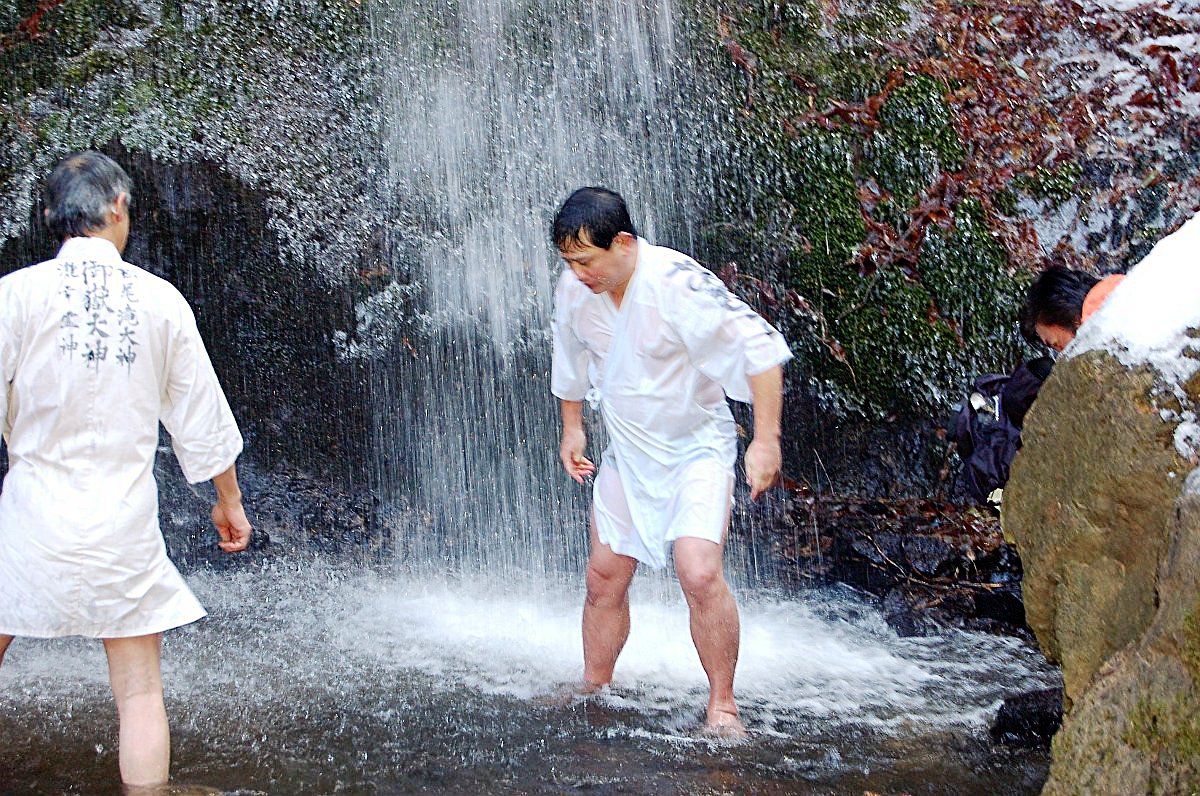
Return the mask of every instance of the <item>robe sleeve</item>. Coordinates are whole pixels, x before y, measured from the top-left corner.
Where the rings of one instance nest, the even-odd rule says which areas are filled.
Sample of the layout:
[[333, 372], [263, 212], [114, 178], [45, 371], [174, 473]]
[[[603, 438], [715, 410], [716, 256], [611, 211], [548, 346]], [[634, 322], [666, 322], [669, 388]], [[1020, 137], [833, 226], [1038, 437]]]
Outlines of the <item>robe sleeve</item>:
[[243, 440], [198, 331], [192, 310], [181, 300], [180, 321], [170, 345], [166, 367], [167, 378], [163, 398], [161, 421], [171, 436], [173, 448], [188, 483], [198, 483], [212, 479], [234, 464], [243, 447]]
[[702, 374], [721, 385], [728, 397], [743, 403], [752, 403], [752, 396], [748, 377], [764, 372], [791, 359], [792, 355], [781, 334], [745, 303], [732, 294], [713, 273], [690, 261], [677, 270], [662, 298], [660, 313], [679, 336], [691, 362]]
[[0, 283], [0, 430], [6, 439], [12, 425], [8, 416], [10, 398], [20, 347], [17, 326], [18, 321], [21, 316], [17, 300], [11, 287], [11, 279], [8, 284]]
[[551, 391], [558, 398], [569, 401], [582, 401], [591, 387], [588, 373], [588, 352], [574, 331], [571, 320], [573, 302], [571, 296], [568, 272], [564, 271], [559, 280], [556, 290], [554, 317], [552, 323], [553, 355], [551, 379]]

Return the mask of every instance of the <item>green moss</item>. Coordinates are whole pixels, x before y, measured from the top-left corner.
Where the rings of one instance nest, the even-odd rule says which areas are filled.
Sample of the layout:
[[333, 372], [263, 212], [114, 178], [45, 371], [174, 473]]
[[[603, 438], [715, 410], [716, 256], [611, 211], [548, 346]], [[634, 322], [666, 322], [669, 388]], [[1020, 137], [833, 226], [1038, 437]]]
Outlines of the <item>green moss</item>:
[[1171, 702], [1143, 698], [1129, 715], [1126, 727], [1122, 733], [1122, 741], [1145, 754], [1153, 756], [1151, 793], [1195, 792], [1200, 786], [1200, 771], [1195, 767], [1200, 757], [1200, 705], [1193, 687]]
[[1194, 685], [1200, 686], [1200, 605], [1196, 605], [1185, 619], [1182, 625], [1182, 641], [1179, 652], [1182, 661], [1186, 667], [1192, 679]]
[[[327, 0], [301, 6], [283, 5], [270, 14], [262, 4], [230, 4], [207, 7], [166, 0], [157, 19], [145, 18], [141, 5], [130, 0], [72, 0], [47, 11], [40, 26], [43, 36], [35, 41], [22, 41], [0, 53], [9, 77], [0, 90], [0, 112], [21, 131], [28, 131], [36, 143], [54, 148], [100, 143], [118, 135], [116, 129], [64, 130], [60, 108], [87, 107], [89, 112], [120, 125], [148, 114], [164, 123], [145, 134], [159, 140], [187, 140], [199, 129], [215, 134], [231, 146], [254, 142], [247, 140], [237, 108], [249, 103], [275, 100], [273, 74], [293, 56], [298, 63], [346, 62], [346, 48], [363, 46], [368, 24], [362, 7], [339, 0]], [[8, 16], [13, 26], [33, 11], [35, 0], [21, 0]]]
[[[258, 4], [224, 4], [213, 17], [195, 18], [196, 7], [186, 16], [179, 1], [162, 3], [160, 20], [147, 19], [141, 6], [131, 0], [72, 0], [50, 9], [42, 19], [40, 39], [21, 41], [0, 53], [8, 77], [0, 91], [4, 104], [19, 104], [22, 98], [44, 89], [75, 91], [97, 77], [131, 71], [151, 76], [143, 80], [156, 88], [154, 96], [121, 94], [126, 100], [152, 100], [163, 93], [176, 97], [197, 86], [195, 75], [253, 74], [257, 71], [251, 59], [259, 47], [277, 57], [311, 58], [322, 50], [339, 55], [348, 42], [362, 39], [366, 24], [362, 9], [354, 4], [335, 0], [293, 9], [283, 6], [274, 15]], [[33, 11], [37, 0], [21, 0], [9, 15], [8, 31]], [[138, 43], [121, 44], [134, 31]]]
[[961, 170], [964, 150], [954, 129], [951, 114], [941, 94], [941, 87], [929, 78], [916, 77], [910, 79], [890, 94], [880, 110], [878, 117], [880, 127], [867, 142], [866, 160], [872, 176], [893, 195], [903, 211], [911, 206], [920, 193], [942, 172]]
[[[10, 47], [0, 52], [6, 76], [0, 95], [7, 102], [41, 87], [52, 85], [78, 86], [90, 76], [108, 71], [112, 62], [121, 58], [121, 52], [118, 48], [94, 49], [97, 43], [113, 38], [122, 31], [142, 28], [150, 22], [136, 2], [122, 0], [72, 0], [46, 10], [38, 25], [39, 38], [33, 40], [22, 38]], [[10, 31], [33, 14], [37, 5], [36, 0], [19, 0], [2, 31]]]
[[993, 194], [992, 201], [997, 210], [1005, 215], [1012, 216], [1018, 211], [1018, 199], [1015, 193], [1010, 190], [999, 190]]
[[1039, 167], [1032, 172], [1016, 176], [1012, 182], [1014, 188], [1035, 199], [1044, 200], [1056, 205], [1066, 201], [1077, 195], [1082, 169], [1078, 163], [1070, 161], [1054, 169]]
[[[838, 16], [830, 37], [818, 3], [764, 4], [725, 3], [723, 18], [712, 23], [725, 36], [710, 43], [716, 65], [724, 64], [730, 94], [745, 101], [731, 109], [727, 132], [740, 173], [724, 182], [717, 206], [722, 219], [705, 238], [704, 257], [716, 263], [731, 261], [768, 282], [779, 282], [803, 296], [813, 311], [774, 316], [797, 352], [800, 378], [827, 386], [826, 396], [833, 405], [872, 415], [934, 412], [957, 399], [971, 374], [1008, 366], [1017, 354], [1016, 314], [1024, 284], [1011, 275], [1006, 253], [987, 227], [982, 207], [968, 200], [955, 206], [951, 228], [927, 225], [914, 269], [884, 260], [877, 273], [861, 267], [868, 229], [859, 198], [859, 187], [872, 182], [888, 195], [867, 209], [872, 221], [888, 225], [899, 239], [909, 230], [912, 209], [943, 174], [961, 171], [966, 156], [940, 83], [920, 75], [906, 74], [880, 105], [874, 125], [861, 122], [865, 109], [822, 116], [835, 102], [850, 106], [882, 94], [889, 76], [901, 67], [877, 41], [890, 36], [905, 17], [898, 4], [878, 3], [865, 13]], [[754, 76], [732, 62], [731, 41], [748, 53]], [[729, 209], [741, 207], [745, 214], [730, 223]]]

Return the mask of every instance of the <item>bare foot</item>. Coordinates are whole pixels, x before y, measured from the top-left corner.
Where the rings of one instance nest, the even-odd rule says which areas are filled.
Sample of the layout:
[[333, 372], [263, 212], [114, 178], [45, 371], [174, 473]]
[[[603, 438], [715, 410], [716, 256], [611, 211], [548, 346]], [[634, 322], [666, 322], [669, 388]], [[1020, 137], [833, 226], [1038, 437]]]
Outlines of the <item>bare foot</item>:
[[593, 683], [585, 680], [577, 685], [577, 693], [584, 695], [588, 695], [596, 693], [608, 687], [609, 683]]
[[733, 741], [743, 741], [748, 739], [748, 732], [735, 711], [720, 709], [710, 709], [702, 732], [706, 736], [722, 740]]
[[598, 685], [582, 681], [580, 682], [560, 683], [552, 688], [549, 693], [535, 698], [531, 700], [536, 704], [547, 707], [566, 707], [582, 697], [586, 697], [595, 694], [607, 687], [607, 684]]

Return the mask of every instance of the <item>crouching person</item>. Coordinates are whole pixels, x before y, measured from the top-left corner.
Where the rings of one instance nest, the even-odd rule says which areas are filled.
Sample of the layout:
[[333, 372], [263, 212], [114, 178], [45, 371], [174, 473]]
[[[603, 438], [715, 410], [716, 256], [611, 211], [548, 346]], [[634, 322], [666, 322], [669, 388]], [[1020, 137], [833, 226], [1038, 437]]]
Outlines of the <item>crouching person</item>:
[[189, 482], [213, 481], [218, 497], [211, 516], [225, 552], [244, 551], [253, 532], [242, 506], [235, 466], [243, 442], [198, 332], [191, 309], [174, 286], [121, 259], [129, 235], [131, 182], [120, 166], [101, 153], [89, 151], [72, 154], [55, 167], [45, 187], [45, 222], [63, 245], [54, 259], [16, 271], [0, 279], [0, 415], [10, 458], [0, 496], [0, 662], [14, 636], [51, 637], [77, 635], [103, 639], [119, 720], [119, 764], [122, 781], [128, 786], [157, 786], [168, 781], [170, 744], [161, 683], [160, 644], [162, 632], [194, 621], [206, 614], [168, 558], [158, 523], [157, 486], [152, 472], [160, 420], [171, 435], [177, 457]]

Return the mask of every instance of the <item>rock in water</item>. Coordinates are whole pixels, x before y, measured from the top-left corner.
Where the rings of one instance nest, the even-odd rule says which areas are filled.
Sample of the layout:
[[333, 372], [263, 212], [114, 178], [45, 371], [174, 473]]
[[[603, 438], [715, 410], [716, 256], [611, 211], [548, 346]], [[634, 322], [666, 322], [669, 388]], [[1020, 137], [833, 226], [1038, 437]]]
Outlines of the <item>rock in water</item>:
[[1016, 541], [1025, 569], [1023, 588], [1028, 622], [1049, 658], [1063, 665], [1066, 716], [1053, 744], [1053, 762], [1045, 793], [1186, 793], [1200, 788], [1200, 474], [1196, 412], [1200, 398], [1200, 218], [1194, 218], [1155, 247], [1087, 324], [1056, 366], [1029, 415], [1003, 506], [1004, 531]]
[[1036, 748], [1049, 748], [1052, 737], [1062, 723], [1062, 690], [1057, 688], [1048, 688], [1021, 694], [1005, 699], [991, 727], [991, 736], [994, 742]]

